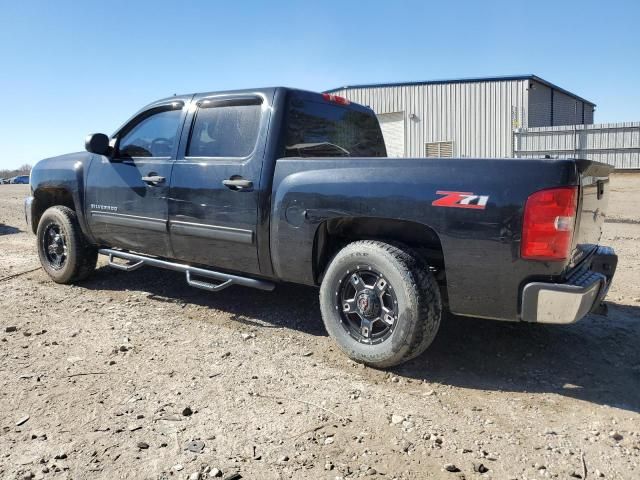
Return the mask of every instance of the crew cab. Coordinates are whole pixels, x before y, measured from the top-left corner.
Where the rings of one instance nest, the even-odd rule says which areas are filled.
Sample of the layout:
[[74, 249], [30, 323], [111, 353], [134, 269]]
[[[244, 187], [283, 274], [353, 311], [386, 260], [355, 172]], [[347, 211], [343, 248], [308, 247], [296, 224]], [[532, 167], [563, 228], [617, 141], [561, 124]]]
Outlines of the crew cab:
[[464, 316], [539, 323], [570, 323], [600, 309], [618, 263], [613, 249], [599, 245], [607, 204], [610, 167], [595, 161], [572, 159], [388, 158], [379, 125], [373, 110], [336, 96], [286, 88], [268, 88], [174, 96], [146, 105], [112, 135], [89, 134], [83, 151], [40, 161], [30, 174], [31, 196], [25, 200], [26, 220], [36, 237], [40, 262], [53, 281], [64, 283], [83, 281], [95, 268], [98, 254], [106, 255], [111, 266], [128, 272], [148, 265], [183, 272], [189, 285], [215, 292], [234, 285], [272, 290], [279, 281], [319, 286], [321, 313], [327, 330], [347, 356], [376, 367], [390, 367], [417, 356], [427, 348], [437, 333], [443, 310]]

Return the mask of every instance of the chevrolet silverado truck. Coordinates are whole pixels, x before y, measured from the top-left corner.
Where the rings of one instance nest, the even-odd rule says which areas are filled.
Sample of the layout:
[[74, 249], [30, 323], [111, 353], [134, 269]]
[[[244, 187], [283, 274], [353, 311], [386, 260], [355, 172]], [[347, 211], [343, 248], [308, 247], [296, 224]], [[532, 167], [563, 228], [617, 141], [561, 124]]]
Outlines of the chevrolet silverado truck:
[[26, 221], [36, 236], [40, 263], [55, 283], [81, 282], [95, 269], [98, 253], [107, 256], [109, 266], [129, 272], [148, 265], [183, 272], [189, 285], [214, 292], [235, 285], [271, 290], [281, 281], [319, 287], [321, 313], [326, 329], [345, 353], [357, 361], [381, 368], [396, 365], [420, 354], [433, 342], [444, 310], [458, 315], [510, 321], [567, 324], [600, 309], [618, 263], [612, 248], [599, 245], [608, 198], [610, 166], [589, 160], [561, 159], [389, 158], [374, 111], [339, 96], [282, 88], [176, 95], [147, 105], [110, 136], [98, 133], [87, 136], [85, 151], [42, 160], [32, 169], [29, 198], [25, 200]]

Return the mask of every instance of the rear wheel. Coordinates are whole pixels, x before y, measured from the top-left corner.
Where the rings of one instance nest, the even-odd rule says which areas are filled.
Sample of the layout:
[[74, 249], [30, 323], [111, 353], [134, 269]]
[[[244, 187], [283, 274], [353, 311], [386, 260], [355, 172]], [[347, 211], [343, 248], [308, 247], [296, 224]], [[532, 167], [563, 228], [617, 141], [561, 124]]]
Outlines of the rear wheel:
[[324, 276], [320, 291], [321, 310], [326, 329], [346, 354], [353, 359], [380, 368], [396, 365], [415, 357], [424, 351], [434, 339], [440, 323], [442, 309], [439, 287], [427, 266], [418, 258], [400, 247], [377, 241], [359, 241], [350, 244], [344, 248], [333, 258]]
[[37, 230], [37, 238], [39, 259], [45, 271], [56, 283], [71, 283], [82, 280], [89, 276], [95, 268], [97, 260], [97, 249], [88, 244], [80, 228], [75, 212], [68, 207], [60, 206], [55, 206], [46, 210], [40, 219]]

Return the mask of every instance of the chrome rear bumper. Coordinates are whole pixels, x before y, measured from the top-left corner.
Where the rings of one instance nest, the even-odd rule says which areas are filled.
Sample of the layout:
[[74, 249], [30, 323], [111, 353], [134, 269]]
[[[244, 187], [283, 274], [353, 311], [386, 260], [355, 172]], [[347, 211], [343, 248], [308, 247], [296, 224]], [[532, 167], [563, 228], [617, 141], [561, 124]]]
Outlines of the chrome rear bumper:
[[599, 247], [594, 254], [562, 283], [531, 282], [525, 285], [522, 292], [522, 320], [529, 322], [555, 324], [566, 324], [573, 323], [599, 308], [609, 288], [614, 275], [617, 264], [617, 257], [611, 247]]

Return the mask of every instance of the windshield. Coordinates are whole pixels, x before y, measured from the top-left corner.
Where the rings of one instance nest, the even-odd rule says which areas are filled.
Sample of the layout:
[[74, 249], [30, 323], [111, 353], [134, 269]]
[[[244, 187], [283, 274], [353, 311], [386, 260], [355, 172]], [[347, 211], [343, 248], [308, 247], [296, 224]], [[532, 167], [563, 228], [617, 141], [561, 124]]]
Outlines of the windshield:
[[294, 94], [289, 99], [286, 140], [284, 154], [288, 157], [386, 157], [386, 151], [384, 142], [378, 122], [374, 114], [347, 106], [333, 104], [318, 97], [318, 101], [299, 97]]

